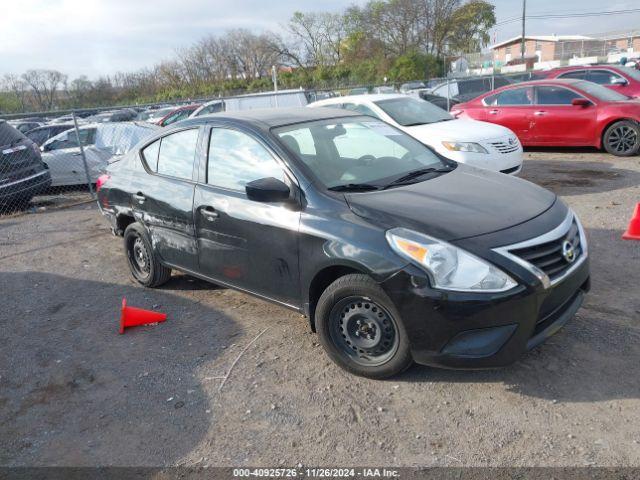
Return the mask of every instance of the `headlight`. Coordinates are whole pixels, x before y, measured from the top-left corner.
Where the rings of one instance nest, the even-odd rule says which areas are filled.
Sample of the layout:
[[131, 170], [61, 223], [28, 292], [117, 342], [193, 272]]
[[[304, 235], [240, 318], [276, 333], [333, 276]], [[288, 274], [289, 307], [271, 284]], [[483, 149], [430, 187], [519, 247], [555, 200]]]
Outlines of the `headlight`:
[[451, 151], [464, 152], [470, 152], [488, 154], [488, 151], [478, 143], [466, 142], [451, 142], [443, 141], [442, 143], [447, 149]]
[[431, 277], [434, 287], [447, 290], [477, 292], [504, 292], [518, 285], [511, 277], [487, 262], [458, 247], [417, 232], [402, 228], [394, 228], [386, 232], [387, 240], [392, 249], [401, 256], [425, 269]]

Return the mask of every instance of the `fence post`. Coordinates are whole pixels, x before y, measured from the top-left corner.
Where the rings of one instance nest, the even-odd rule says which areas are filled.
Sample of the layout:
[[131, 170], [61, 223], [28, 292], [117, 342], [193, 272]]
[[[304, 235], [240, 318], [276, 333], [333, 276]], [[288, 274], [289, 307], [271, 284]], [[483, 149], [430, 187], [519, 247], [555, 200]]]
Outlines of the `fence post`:
[[75, 112], [75, 110], [72, 115], [75, 131], [77, 142], [78, 143], [85, 171], [87, 184], [92, 198], [95, 198], [95, 193], [94, 193], [89, 172], [88, 164], [86, 158], [84, 150], [80, 137], [79, 129]]

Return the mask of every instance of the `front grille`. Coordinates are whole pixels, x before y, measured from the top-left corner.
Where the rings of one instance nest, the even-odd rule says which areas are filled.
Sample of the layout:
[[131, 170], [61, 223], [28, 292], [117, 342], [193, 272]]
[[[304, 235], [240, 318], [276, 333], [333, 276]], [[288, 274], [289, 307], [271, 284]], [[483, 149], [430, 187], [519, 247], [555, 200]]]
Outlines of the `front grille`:
[[[509, 253], [517, 256], [536, 267], [547, 275], [551, 281], [561, 276], [582, 256], [583, 252], [578, 225], [577, 225], [575, 218], [566, 234], [555, 240], [540, 244], [519, 249], [510, 250]], [[573, 259], [571, 262], [564, 253], [569, 245], [573, 248]]]
[[501, 170], [501, 173], [508, 174], [512, 173], [516, 171], [520, 168], [520, 166], [517, 166], [503, 170]]
[[490, 142], [490, 145], [497, 151], [502, 154], [507, 154], [515, 152], [519, 149], [519, 145], [517, 141], [513, 143], [509, 143], [508, 141], [500, 141], [498, 142]]

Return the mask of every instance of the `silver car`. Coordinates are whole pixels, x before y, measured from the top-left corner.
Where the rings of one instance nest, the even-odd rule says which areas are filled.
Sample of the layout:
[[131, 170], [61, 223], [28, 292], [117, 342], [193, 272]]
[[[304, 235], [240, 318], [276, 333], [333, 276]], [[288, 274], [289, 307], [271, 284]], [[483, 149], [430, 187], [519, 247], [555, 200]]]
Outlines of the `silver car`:
[[[123, 155], [139, 142], [156, 131], [159, 127], [148, 123], [128, 122], [121, 123], [105, 123], [84, 125], [79, 128], [80, 141], [84, 149], [90, 179], [93, 184], [106, 165]], [[42, 159], [49, 167], [53, 186], [79, 185], [87, 183], [86, 173], [75, 129], [70, 129], [48, 140], [42, 147]]]

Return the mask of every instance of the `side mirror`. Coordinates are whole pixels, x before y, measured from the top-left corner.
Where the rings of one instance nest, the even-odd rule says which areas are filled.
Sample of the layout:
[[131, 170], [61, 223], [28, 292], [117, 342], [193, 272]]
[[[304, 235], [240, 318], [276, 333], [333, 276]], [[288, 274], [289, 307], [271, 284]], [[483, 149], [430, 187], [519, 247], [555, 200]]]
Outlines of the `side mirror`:
[[627, 80], [623, 78], [617, 77], [618, 78], [614, 78], [611, 82], [611, 85], [624, 86], [625, 86], [628, 84]]
[[572, 100], [572, 105], [574, 106], [587, 107], [591, 105], [591, 103], [588, 99], [584, 98], [576, 98]]
[[289, 201], [290, 195], [290, 189], [285, 183], [278, 179], [271, 177], [267, 177], [250, 182], [246, 184], [245, 189], [248, 199], [254, 201], [268, 203]]

